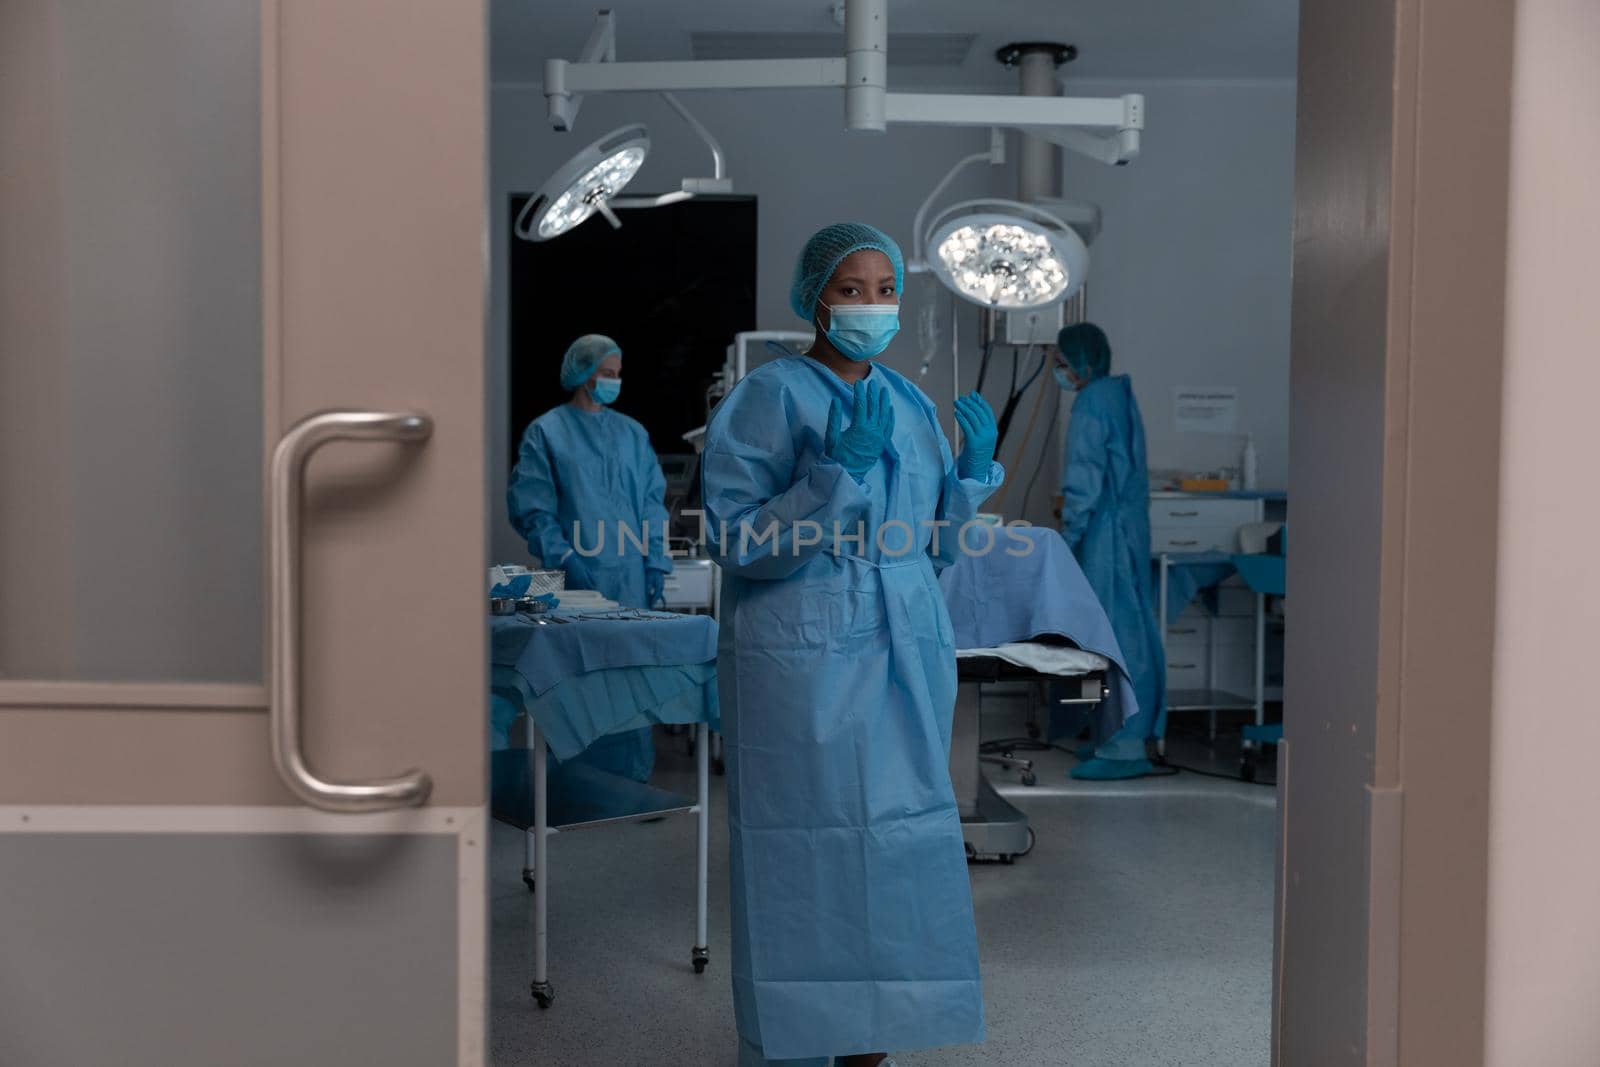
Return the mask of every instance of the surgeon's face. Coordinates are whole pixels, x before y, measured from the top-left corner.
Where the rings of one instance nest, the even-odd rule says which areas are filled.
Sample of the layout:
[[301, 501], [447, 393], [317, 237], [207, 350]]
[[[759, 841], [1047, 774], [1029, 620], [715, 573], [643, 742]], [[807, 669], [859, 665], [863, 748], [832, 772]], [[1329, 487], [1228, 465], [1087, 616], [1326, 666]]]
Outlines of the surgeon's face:
[[598, 365], [595, 373], [590, 381], [601, 378], [610, 378], [614, 379], [620, 377], [621, 357], [614, 353], [605, 357]]
[[[820, 305], [898, 304], [899, 300], [893, 266], [885, 253], [870, 249], [855, 252], [843, 259], [823, 290], [819, 301]], [[819, 307], [819, 314], [827, 313]]]
[[1053, 359], [1056, 367], [1060, 369], [1075, 389], [1081, 387], [1083, 383], [1079, 376], [1075, 373], [1062, 354], [1059, 348], [1052, 346]]

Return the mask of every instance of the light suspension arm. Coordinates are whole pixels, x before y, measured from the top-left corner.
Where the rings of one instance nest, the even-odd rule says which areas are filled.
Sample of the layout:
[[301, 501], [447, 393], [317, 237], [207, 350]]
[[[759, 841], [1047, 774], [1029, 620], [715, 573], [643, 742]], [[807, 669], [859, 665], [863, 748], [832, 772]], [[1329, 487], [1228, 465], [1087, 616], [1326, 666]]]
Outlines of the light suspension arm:
[[1005, 161], [1005, 145], [1003, 131], [994, 128], [991, 132], [991, 143], [989, 151], [968, 156], [958, 161], [935, 186], [919, 207], [914, 218], [913, 229], [913, 254], [907, 266], [908, 271], [915, 273], [928, 270], [924, 249], [925, 223], [928, 212], [958, 173], [970, 165], [980, 162], [987, 162], [993, 165], [1003, 165]]
[[1034, 97], [991, 94], [889, 94], [887, 98], [887, 116], [889, 123], [956, 126], [980, 125], [1016, 128], [1111, 165], [1124, 165], [1139, 154], [1145, 107], [1143, 94], [1128, 94], [1115, 98]]
[[[615, 21], [613, 13], [607, 9], [597, 13], [596, 21], [581, 53], [579, 62], [587, 67], [615, 61]], [[559, 131], [571, 130], [583, 99], [559, 88], [552, 92], [547, 70], [546, 93], [549, 103], [549, 113], [554, 128]]]
[[[887, 0], [849, 0], [845, 14], [845, 54], [842, 58], [616, 63], [613, 55], [591, 55], [588, 46], [578, 65], [559, 59], [546, 60], [544, 85], [552, 124], [556, 130], [569, 130], [576, 115], [575, 93], [587, 92], [840, 87], [846, 89], [846, 113], [848, 128], [883, 131], [887, 65]], [[612, 13], [604, 11], [600, 17], [610, 23]]]
[[720, 145], [707, 128], [670, 92], [662, 92], [662, 97], [707, 144], [712, 154], [713, 162], [713, 180], [720, 181], [726, 178], [725, 167], [725, 155]]
[[684, 178], [679, 190], [655, 196], [619, 196], [611, 200], [611, 207], [624, 209], [661, 207], [691, 199], [696, 194], [732, 193], [732, 183], [726, 176], [725, 155], [720, 144], [711, 133], [672, 93], [662, 91], [661, 96], [684, 120], [709, 147], [713, 162], [713, 176], [709, 178]]
[[1126, 165], [1139, 155], [1141, 145], [1140, 130], [1134, 129], [1117, 130], [1114, 134], [1099, 136], [1075, 128], [1057, 127], [1035, 131], [1044, 139], [1096, 161], [1114, 166]]
[[584, 93], [805, 88], [843, 88], [846, 83], [846, 62], [841, 57], [778, 60], [748, 60], [576, 63], [557, 58], [546, 60], [543, 90], [550, 100], [552, 124], [558, 129], [567, 129], [557, 108], [558, 98]]
[[890, 124], [1009, 127], [1028, 132], [1105, 163], [1123, 165], [1138, 156], [1144, 121], [1144, 96], [1135, 93], [1113, 98], [1089, 98], [971, 94], [908, 94], [887, 92], [887, 0], [846, 0], [844, 56], [777, 60], [737, 60], [615, 63], [612, 13], [604, 11], [579, 63], [554, 58], [546, 60], [543, 85], [551, 123], [556, 130], [571, 129], [583, 93], [694, 90], [738, 90], [798, 88], [844, 88], [846, 128], [881, 132]]

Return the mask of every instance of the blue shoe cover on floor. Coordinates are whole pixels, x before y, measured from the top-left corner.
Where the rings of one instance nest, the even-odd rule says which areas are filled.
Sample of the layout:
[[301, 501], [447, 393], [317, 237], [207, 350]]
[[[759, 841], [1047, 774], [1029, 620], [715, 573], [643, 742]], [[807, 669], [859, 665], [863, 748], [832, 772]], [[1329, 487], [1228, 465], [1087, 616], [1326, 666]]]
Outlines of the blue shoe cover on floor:
[[1132, 779], [1152, 774], [1154, 770], [1153, 764], [1147, 759], [1119, 760], [1099, 758], [1092, 758], [1074, 768], [1068, 773], [1070, 777], [1077, 780], [1106, 781]]

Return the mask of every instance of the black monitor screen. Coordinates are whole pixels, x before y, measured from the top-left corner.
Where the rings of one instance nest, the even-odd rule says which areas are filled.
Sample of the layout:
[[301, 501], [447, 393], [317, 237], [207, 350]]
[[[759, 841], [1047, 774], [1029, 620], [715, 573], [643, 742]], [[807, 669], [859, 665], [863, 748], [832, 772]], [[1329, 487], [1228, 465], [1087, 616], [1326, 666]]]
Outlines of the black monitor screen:
[[[663, 456], [693, 452], [681, 435], [705, 423], [705, 394], [736, 333], [754, 329], [756, 314], [757, 203], [754, 197], [701, 197], [665, 207], [619, 211], [623, 226], [615, 230], [597, 215], [565, 235], [541, 243], [511, 238], [509, 304], [511, 451], [513, 465], [522, 433], [532, 419], [569, 398], [559, 381], [560, 360], [571, 341], [584, 333], [602, 333], [616, 340], [623, 351], [623, 388], [615, 408], [639, 420], [649, 430], [655, 451]], [[506, 223], [512, 225], [527, 196], [513, 195]]]

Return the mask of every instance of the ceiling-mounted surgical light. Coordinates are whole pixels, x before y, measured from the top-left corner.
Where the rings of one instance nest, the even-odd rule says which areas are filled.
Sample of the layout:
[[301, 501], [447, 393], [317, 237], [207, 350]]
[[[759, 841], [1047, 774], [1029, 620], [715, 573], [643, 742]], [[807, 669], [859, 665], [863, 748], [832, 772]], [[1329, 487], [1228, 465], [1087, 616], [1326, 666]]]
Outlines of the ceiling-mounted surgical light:
[[648, 154], [650, 142], [644, 126], [635, 124], [617, 129], [586, 147], [555, 172], [538, 193], [524, 205], [516, 220], [515, 232], [518, 237], [533, 241], [549, 240], [571, 230], [598, 212], [614, 227], [621, 226], [609, 203], [634, 178]]
[[732, 193], [733, 185], [726, 175], [724, 151], [713, 136], [670, 92], [660, 94], [710, 149], [713, 161], [713, 176], [683, 178], [678, 190], [658, 195], [626, 196], [617, 195], [635, 177], [651, 147], [644, 125], [625, 126], [592, 143], [555, 173], [519, 213], [514, 231], [518, 237], [532, 241], [548, 240], [572, 230], [597, 212], [617, 229], [622, 223], [613, 210], [655, 208], [685, 201], [699, 195]]
[[[1045, 306], [1066, 299], [1081, 288], [1088, 272], [1089, 256], [1084, 236], [1060, 217], [1040, 206], [1002, 199], [969, 200], [944, 208], [929, 225], [926, 220], [937, 199], [964, 168], [982, 162], [996, 167], [1006, 162], [1003, 131], [992, 129], [989, 151], [971, 155], [956, 162], [920, 205], [913, 222], [913, 254], [908, 268], [913, 272], [930, 271], [957, 296], [983, 306], [1005, 311]], [[1099, 228], [1097, 211], [1089, 235]]]
[[1057, 304], [1080, 289], [1088, 272], [1089, 252], [1081, 237], [1068, 224], [1041, 208], [1015, 201], [986, 199], [962, 202], [945, 209], [926, 232], [926, 266], [958, 296], [984, 306], [1004, 310], [1015, 310]]

